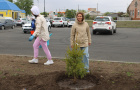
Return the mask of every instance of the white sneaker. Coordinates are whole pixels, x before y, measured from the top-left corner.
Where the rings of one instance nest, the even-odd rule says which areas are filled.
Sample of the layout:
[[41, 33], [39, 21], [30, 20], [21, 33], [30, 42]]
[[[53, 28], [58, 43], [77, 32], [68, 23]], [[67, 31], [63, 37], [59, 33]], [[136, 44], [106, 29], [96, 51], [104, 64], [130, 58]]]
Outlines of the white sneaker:
[[38, 63], [38, 59], [34, 59], [27, 61], [30, 63], [36, 63], [37, 64]]
[[49, 65], [54, 63], [53, 60], [49, 60], [45, 63], [43, 64], [45, 65]]

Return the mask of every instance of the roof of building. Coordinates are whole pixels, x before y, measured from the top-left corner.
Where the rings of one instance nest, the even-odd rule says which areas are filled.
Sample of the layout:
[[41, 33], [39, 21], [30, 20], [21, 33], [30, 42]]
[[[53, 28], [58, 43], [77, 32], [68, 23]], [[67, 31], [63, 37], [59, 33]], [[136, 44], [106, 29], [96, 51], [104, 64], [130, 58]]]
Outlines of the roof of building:
[[22, 13], [26, 13], [26, 11], [25, 10], [21, 10]]
[[9, 1], [5, 0], [0, 0], [0, 10], [10, 10], [21, 11], [19, 7], [18, 7], [13, 3]]

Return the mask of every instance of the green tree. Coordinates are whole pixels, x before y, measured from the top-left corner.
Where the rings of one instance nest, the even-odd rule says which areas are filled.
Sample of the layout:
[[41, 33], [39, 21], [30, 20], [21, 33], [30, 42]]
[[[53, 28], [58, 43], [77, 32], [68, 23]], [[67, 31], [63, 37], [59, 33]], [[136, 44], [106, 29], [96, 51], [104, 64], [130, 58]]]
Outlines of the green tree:
[[13, 3], [13, 0], [7, 0], [9, 1]]
[[65, 16], [68, 18], [75, 18], [76, 12], [77, 11], [72, 9], [72, 10], [67, 9], [65, 13]]
[[65, 58], [66, 62], [66, 73], [68, 76], [72, 76], [73, 78], [73, 83], [76, 83], [76, 81], [79, 77], [82, 78], [87, 74], [85, 67], [84, 69], [85, 66], [83, 62], [82, 63], [84, 52], [84, 50], [81, 50], [77, 43], [79, 42], [77, 40], [76, 43], [75, 41], [72, 49], [72, 51], [69, 47], [66, 54], [66, 60]]
[[86, 13], [86, 11], [84, 10], [80, 10], [77, 12], [81, 12]]
[[112, 13], [108, 12], [107, 12], [103, 14], [105, 15], [103, 16], [107, 16]]
[[33, 4], [33, 0], [16, 0], [18, 1], [14, 3], [21, 9], [26, 11], [26, 15], [31, 15], [31, 13], [30, 9], [31, 9]]
[[44, 15], [44, 17], [46, 17], [50, 14], [46, 12], [45, 12], [45, 16], [44, 14], [44, 12], [43, 12], [39, 14]]
[[85, 19], [90, 19], [90, 15], [88, 13], [86, 16], [85, 14]]
[[118, 12], [118, 16], [121, 17], [123, 17], [124, 14], [126, 14], [122, 12]]
[[65, 15], [62, 13], [58, 13], [58, 15], [56, 16], [61, 17]]

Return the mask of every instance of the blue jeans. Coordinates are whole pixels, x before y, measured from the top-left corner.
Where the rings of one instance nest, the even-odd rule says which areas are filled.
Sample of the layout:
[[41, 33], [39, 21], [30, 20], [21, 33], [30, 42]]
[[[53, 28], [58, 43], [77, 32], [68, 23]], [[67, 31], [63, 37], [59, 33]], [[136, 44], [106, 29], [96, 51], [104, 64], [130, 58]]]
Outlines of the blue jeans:
[[81, 50], [84, 50], [85, 55], [83, 57], [83, 62], [85, 66], [85, 69], [89, 69], [89, 58], [88, 47], [80, 47]]

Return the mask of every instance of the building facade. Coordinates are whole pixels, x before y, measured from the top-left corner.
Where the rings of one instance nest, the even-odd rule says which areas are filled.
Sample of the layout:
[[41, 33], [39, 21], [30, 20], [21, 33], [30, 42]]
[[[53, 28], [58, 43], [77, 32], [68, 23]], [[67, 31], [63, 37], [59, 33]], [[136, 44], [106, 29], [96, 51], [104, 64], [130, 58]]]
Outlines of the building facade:
[[132, 1], [128, 7], [128, 9], [127, 9], [131, 18], [133, 19], [131, 20], [140, 20], [140, 0], [132, 0]]
[[88, 12], [86, 13], [85, 14], [85, 15], [89, 14], [91, 16], [99, 16], [104, 14], [100, 13], [100, 11], [97, 11], [96, 8], [88, 8]]
[[0, 17], [12, 17], [14, 19], [20, 18], [18, 17], [25, 18], [26, 17], [25, 12], [26, 14], [25, 10], [22, 10], [15, 5], [15, 4], [10, 2], [6, 0], [0, 0]]

